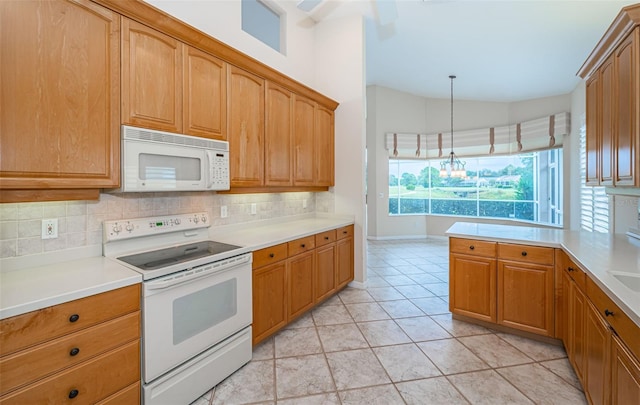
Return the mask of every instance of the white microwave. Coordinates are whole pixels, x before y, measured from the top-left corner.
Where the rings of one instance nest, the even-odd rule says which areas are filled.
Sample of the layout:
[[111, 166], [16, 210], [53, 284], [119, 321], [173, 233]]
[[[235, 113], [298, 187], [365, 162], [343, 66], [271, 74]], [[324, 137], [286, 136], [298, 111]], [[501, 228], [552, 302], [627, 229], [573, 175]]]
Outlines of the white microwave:
[[134, 127], [122, 125], [122, 177], [121, 188], [115, 191], [130, 192], [196, 191], [228, 190], [230, 186], [229, 167], [229, 147], [228, 142]]

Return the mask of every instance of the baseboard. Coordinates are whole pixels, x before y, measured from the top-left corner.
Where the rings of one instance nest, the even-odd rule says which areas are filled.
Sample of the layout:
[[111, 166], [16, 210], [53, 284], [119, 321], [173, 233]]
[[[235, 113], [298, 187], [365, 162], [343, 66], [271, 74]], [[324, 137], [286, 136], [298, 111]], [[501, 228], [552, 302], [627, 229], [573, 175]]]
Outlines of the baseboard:
[[360, 289], [365, 289], [366, 287], [366, 281], [364, 282], [352, 281], [348, 283], [349, 288], [350, 287]]

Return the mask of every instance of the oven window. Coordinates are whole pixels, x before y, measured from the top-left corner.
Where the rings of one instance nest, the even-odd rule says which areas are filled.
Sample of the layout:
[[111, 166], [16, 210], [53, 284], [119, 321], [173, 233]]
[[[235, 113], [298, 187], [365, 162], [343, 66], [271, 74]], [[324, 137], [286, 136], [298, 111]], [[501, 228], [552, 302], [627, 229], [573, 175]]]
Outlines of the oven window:
[[201, 181], [201, 160], [197, 158], [174, 156], [141, 153], [139, 156], [139, 178], [142, 180], [166, 180], [189, 181]]
[[173, 301], [173, 344], [176, 345], [236, 315], [237, 311], [237, 281], [235, 278], [179, 298]]

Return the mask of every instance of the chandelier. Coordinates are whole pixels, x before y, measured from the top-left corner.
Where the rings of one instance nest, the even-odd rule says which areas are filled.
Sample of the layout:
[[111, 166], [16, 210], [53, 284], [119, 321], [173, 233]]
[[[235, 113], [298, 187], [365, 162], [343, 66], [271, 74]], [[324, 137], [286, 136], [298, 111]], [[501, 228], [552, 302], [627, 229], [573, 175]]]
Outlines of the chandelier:
[[465, 166], [466, 163], [464, 161], [460, 161], [453, 151], [453, 122], [454, 124], [453, 115], [453, 80], [457, 77], [454, 75], [450, 75], [449, 77], [451, 81], [451, 130], [450, 134], [451, 138], [451, 151], [448, 158], [440, 162], [441, 169], [440, 170], [440, 177], [449, 177], [466, 178], [467, 176]]

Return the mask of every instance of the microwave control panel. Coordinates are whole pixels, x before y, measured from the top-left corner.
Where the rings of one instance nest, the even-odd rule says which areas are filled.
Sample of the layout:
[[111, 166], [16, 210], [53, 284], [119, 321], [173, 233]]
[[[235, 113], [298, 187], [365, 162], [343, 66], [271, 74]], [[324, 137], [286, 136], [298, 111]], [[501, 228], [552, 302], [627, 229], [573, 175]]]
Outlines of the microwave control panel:
[[228, 190], [230, 186], [229, 159], [229, 151], [207, 151], [211, 163], [210, 168], [209, 177], [210, 179], [207, 188], [214, 190]]

